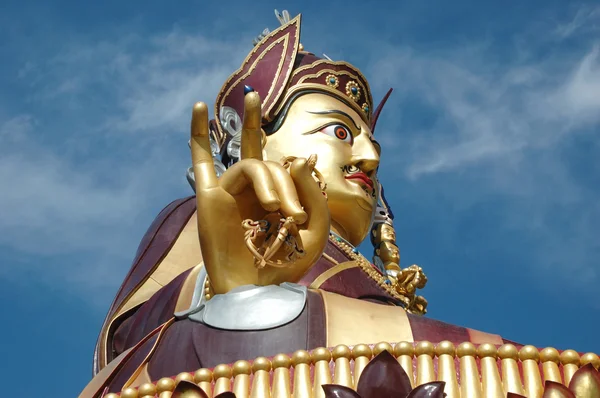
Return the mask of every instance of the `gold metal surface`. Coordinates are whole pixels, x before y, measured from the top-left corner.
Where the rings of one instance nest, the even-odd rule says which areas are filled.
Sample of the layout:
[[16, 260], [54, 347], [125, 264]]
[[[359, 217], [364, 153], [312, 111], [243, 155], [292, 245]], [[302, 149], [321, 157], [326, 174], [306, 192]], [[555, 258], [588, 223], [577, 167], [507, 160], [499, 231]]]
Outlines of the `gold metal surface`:
[[334, 348], [332, 354], [332, 358], [334, 362], [334, 378], [333, 382], [336, 384], [351, 388], [352, 388], [353, 384], [352, 371], [350, 366], [350, 362], [352, 357], [352, 352], [348, 346], [343, 345], [339, 345]]
[[363, 371], [372, 358], [373, 354], [371, 349], [368, 345], [364, 344], [358, 344], [353, 347], [352, 352], [352, 356], [354, 360], [354, 368], [353, 372], [354, 386], [355, 390], [357, 388], [360, 377]]
[[214, 368], [213, 373], [213, 377], [215, 381], [214, 388], [214, 394], [215, 396], [224, 392], [231, 391], [231, 384], [232, 370], [229, 365], [222, 364]]
[[[242, 152], [249, 156], [230, 167], [218, 180], [214, 169], [208, 134], [208, 118], [206, 105], [202, 103], [196, 105], [193, 111], [191, 148], [196, 182], [196, 196], [198, 203], [198, 229], [205, 266], [215, 294], [224, 293], [238, 286], [251, 284], [264, 285], [298, 281], [322, 254], [329, 234], [329, 213], [327, 202], [315, 182], [307, 160], [311, 154], [293, 161], [288, 171], [278, 162], [281, 156], [277, 156], [275, 161], [262, 161], [262, 132], [255, 119], [260, 120], [261, 109], [258, 94], [253, 92], [245, 96], [244, 126], [242, 130]], [[284, 267], [267, 266], [257, 269], [254, 265], [254, 255], [247, 249], [243, 220], [261, 220], [275, 212], [281, 212], [284, 217], [292, 217], [299, 222], [298, 237], [302, 243], [305, 255]], [[281, 131], [273, 136], [287, 135]]]
[[438, 358], [438, 372], [437, 376], [438, 380], [445, 382], [444, 392], [447, 394], [447, 398], [460, 398], [460, 392], [458, 382], [456, 375], [457, 375], [454, 359], [456, 355], [456, 350], [453, 344], [448, 341], [443, 341], [436, 346], [435, 353]]
[[482, 387], [483, 395], [487, 398], [504, 398], [506, 394], [503, 390], [503, 386], [501, 380], [496, 360], [497, 356], [497, 349], [495, 345], [487, 343], [479, 346], [477, 351], [477, 355], [480, 359]]
[[413, 373], [413, 366], [414, 346], [412, 342], [402, 341], [404, 342], [397, 343], [394, 348], [394, 355], [397, 357], [398, 361], [406, 373], [409, 378], [412, 387], [416, 386], [415, 385], [415, 379]]
[[314, 363], [314, 374], [313, 397], [316, 398], [324, 398], [325, 396], [324, 391], [321, 386], [325, 384], [331, 384], [332, 380], [330, 370], [330, 363], [332, 356], [330, 351], [326, 348], [317, 348], [311, 352], [311, 362]]
[[[196, 383], [210, 398], [212, 395], [212, 391], [213, 373], [210, 369], [202, 368], [197, 370], [194, 374], [193, 379], [194, 383]], [[247, 372], [250, 373], [250, 369], [249, 364], [245, 361], [239, 361], [235, 363], [239, 366], [238, 362], [245, 362], [248, 364], [248, 368]], [[234, 373], [236, 369], [236, 365], [234, 365]]]
[[460, 389], [461, 387], [461, 397], [478, 398], [483, 398], [482, 390], [476, 358], [477, 351], [475, 345], [469, 342], [461, 343], [457, 348], [457, 356], [459, 357], [461, 382]]
[[348, 298], [338, 294], [321, 291], [326, 315], [327, 329], [327, 346], [335, 346], [340, 344], [353, 345], [367, 342], [373, 344], [382, 341], [413, 341], [412, 330], [406, 313], [401, 307], [387, 306]]
[[253, 361], [252, 370], [254, 376], [250, 394], [250, 398], [258, 398], [269, 397], [271, 396], [270, 389], [271, 388], [270, 381], [270, 372], [272, 368], [271, 361], [264, 357], [260, 357]]
[[[288, 109], [285, 121], [277, 132], [267, 137], [264, 149], [268, 160], [276, 160], [290, 156], [306, 158], [313, 154], [318, 155], [316, 167], [322, 175], [327, 185], [327, 201], [332, 227], [337, 233], [356, 246], [368, 235], [371, 226], [372, 216], [376, 206], [376, 197], [368, 192], [363, 185], [352, 180], [346, 179], [347, 174], [343, 168], [353, 164], [374, 181], [379, 159], [378, 149], [373, 142], [370, 129], [357, 112], [341, 101], [324, 93], [310, 93], [297, 98]], [[339, 139], [320, 132], [324, 128], [329, 125], [342, 125], [354, 136], [352, 145]], [[314, 114], [315, 112], [340, 111], [351, 116], [351, 120], [338, 113]]]
[[415, 352], [417, 363], [417, 373], [416, 384], [417, 386], [434, 381], [436, 380], [433, 361], [434, 356], [434, 352], [435, 346], [430, 342], [426, 341], [422, 341], [417, 344], [415, 348]]
[[576, 351], [572, 350], [566, 350], [561, 353], [560, 358], [561, 362], [563, 365], [563, 380], [565, 385], [569, 385], [574, 373], [578, 370], [580, 363], [580, 356]]
[[288, 398], [292, 392], [290, 378], [290, 368], [292, 364], [291, 358], [284, 354], [279, 354], [274, 357], [272, 362], [273, 370], [273, 383], [272, 398]]
[[528, 398], [537, 398], [542, 396], [543, 390], [542, 380], [539, 368], [539, 353], [536, 347], [529, 345], [525, 345], [519, 352], [519, 357], [522, 362], [524, 389]]
[[559, 383], [562, 383], [562, 379], [558, 365], [560, 363], [560, 359], [559, 352], [554, 348], [548, 347], [540, 352], [540, 360], [542, 364], [543, 374], [543, 381], [551, 381]]
[[513, 393], [521, 395], [524, 395], [523, 384], [521, 378], [517, 361], [518, 361], [518, 350], [513, 344], [503, 344], [498, 350], [498, 355], [501, 361], [503, 388], [506, 393]]
[[310, 373], [312, 363], [310, 354], [304, 350], [298, 350], [292, 356], [292, 364], [294, 368], [294, 387], [293, 394], [294, 398], [312, 398], [312, 387]]

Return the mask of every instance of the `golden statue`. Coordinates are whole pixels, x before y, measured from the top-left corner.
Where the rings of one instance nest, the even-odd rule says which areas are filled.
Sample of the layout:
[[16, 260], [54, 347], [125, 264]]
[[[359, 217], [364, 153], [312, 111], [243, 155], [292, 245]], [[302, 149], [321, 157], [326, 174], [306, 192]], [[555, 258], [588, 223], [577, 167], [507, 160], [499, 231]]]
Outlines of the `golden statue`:
[[[377, 177], [381, 149], [373, 134], [386, 97], [375, 109], [367, 80], [355, 66], [305, 52], [300, 42], [300, 18], [275, 12], [282, 26], [257, 38], [249, 55], [223, 86], [215, 102], [214, 120], [209, 120], [207, 104], [199, 103], [193, 106], [190, 143], [192, 163], [187, 175], [196, 195], [173, 202], [160, 213], [142, 241], [133, 264], [110, 309], [98, 340], [94, 361], [94, 377], [80, 397], [234, 397], [374, 397], [378, 396], [447, 397], [505, 397], [508, 393], [531, 397], [600, 396], [599, 356], [524, 346], [494, 335], [425, 318], [427, 301], [416, 293], [428, 282], [421, 268], [415, 265], [402, 269], [390, 210]], [[374, 247], [373, 264], [355, 249], [369, 235]]]

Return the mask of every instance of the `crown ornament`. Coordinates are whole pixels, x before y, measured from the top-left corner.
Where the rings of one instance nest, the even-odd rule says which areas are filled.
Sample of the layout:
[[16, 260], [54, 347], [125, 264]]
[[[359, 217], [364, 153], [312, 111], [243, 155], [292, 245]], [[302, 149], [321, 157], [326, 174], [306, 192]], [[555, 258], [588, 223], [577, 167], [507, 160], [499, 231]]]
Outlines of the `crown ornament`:
[[370, 127], [373, 111], [371, 92], [367, 80], [359, 69], [346, 62], [340, 61], [333, 61], [328, 57], [320, 58], [311, 53], [305, 51], [300, 43], [301, 15], [291, 18], [289, 12], [275, 10], [275, 15], [282, 26], [272, 31], [267, 28], [253, 40], [254, 47], [242, 64], [227, 80], [218, 94], [215, 104], [215, 115], [219, 134], [232, 136], [229, 125], [222, 122], [221, 113], [228, 112], [233, 109], [243, 121], [244, 86], [249, 86], [259, 93], [262, 101], [263, 125], [270, 123], [289, 101], [303, 91], [319, 91], [335, 96], [353, 108]]

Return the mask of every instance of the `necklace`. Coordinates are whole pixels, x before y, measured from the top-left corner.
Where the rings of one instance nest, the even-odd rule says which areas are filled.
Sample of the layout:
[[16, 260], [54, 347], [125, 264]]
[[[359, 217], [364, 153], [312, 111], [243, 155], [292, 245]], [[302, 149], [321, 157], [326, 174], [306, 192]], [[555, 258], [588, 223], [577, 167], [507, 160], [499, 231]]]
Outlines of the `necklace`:
[[329, 240], [344, 253], [358, 264], [360, 269], [371, 279], [374, 281], [384, 290], [390, 295], [395, 298], [406, 304], [407, 298], [399, 294], [391, 285], [391, 281], [380, 274], [364, 256], [351, 244], [349, 242], [332, 231], [330, 231]]

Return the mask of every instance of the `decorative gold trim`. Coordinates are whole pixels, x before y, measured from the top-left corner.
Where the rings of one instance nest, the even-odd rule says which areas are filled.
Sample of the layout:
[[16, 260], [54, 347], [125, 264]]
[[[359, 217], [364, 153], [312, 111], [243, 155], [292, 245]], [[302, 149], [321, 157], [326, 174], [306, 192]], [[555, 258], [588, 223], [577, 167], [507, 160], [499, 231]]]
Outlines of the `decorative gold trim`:
[[326, 253], [324, 252], [322, 255], [322, 257], [326, 259], [328, 261], [335, 265], [339, 264], [339, 262], [332, 257]]
[[[365, 93], [365, 97], [366, 103], [372, 102], [368, 84], [363, 76], [358, 71], [358, 74], [354, 74], [346, 70], [336, 70], [327, 68], [325, 69], [317, 70], [315, 73], [301, 76], [295, 84], [291, 86], [276, 112], [277, 113], [280, 111], [282, 106], [286, 103], [291, 91], [296, 92], [296, 87], [301, 85], [310, 84], [321, 84], [315, 83], [303, 83], [308, 79], [317, 79], [325, 73], [329, 73], [328, 77], [331, 76], [347, 76], [354, 80], [347, 83], [346, 88], [346, 96], [351, 99], [350, 103], [354, 105], [360, 97], [361, 91]], [[351, 94], [349, 85], [357, 87], [359, 92], [356, 96], [356, 100]], [[301, 67], [295, 71], [291, 79], [300, 71], [303, 71], [310, 68]], [[339, 97], [344, 98], [342, 93], [334, 87], [328, 86], [323, 88], [334, 88]], [[340, 62], [333, 63], [329, 60], [328, 64], [345, 64], [351, 67], [350, 63]], [[365, 114], [366, 121], [370, 120], [371, 113]], [[310, 65], [316, 65], [322, 63], [318, 61]], [[362, 111], [364, 109], [359, 106], [354, 107]], [[365, 113], [363, 112], [359, 112], [359, 116]], [[359, 79], [359, 74], [363, 78]], [[366, 84], [363, 85], [363, 79]]]
[[309, 288], [316, 289], [320, 288], [322, 284], [335, 275], [347, 269], [359, 267], [357, 263], [352, 261], [348, 261], [350, 262], [345, 262], [337, 265], [327, 270], [320, 275], [310, 284]]
[[[356, 102], [360, 99], [361, 93], [361, 89], [359, 85], [356, 81], [348, 81], [346, 85], [346, 95]], [[356, 89], [356, 93], [353, 92], [352, 89]]]
[[[294, 43], [294, 50], [292, 54], [292, 63], [295, 58], [298, 51], [300, 37], [301, 17], [300, 13], [286, 24], [281, 26], [275, 30], [271, 32], [260, 41], [245, 58], [238, 69], [230, 75], [220, 89], [215, 102], [214, 114], [219, 115], [222, 100], [230, 93], [232, 88], [236, 86], [246, 77], [253, 71], [257, 64], [272, 47], [283, 39], [285, 39], [285, 46], [283, 54], [287, 51], [287, 47], [289, 40], [289, 35], [283, 36], [268, 46], [266, 50], [261, 48], [263, 44], [285, 29], [293, 25], [297, 25], [296, 37]], [[224, 94], [223, 91], [236, 76], [237, 74], [241, 72], [251, 59], [259, 50], [263, 52], [255, 61], [247, 73], [240, 77], [236, 83]], [[285, 84], [281, 85], [277, 97], [281, 96], [281, 94], [286, 87], [291, 77], [293, 69], [293, 65], [289, 68], [287, 78]], [[278, 80], [282, 64], [286, 57], [282, 54], [278, 68], [278, 72], [273, 81], [274, 82]], [[269, 114], [278, 101], [274, 101], [267, 109], [263, 109], [263, 115], [265, 116]], [[216, 125], [220, 134], [224, 134], [219, 118], [216, 117]], [[270, 97], [260, 93], [263, 103]], [[268, 92], [272, 93], [273, 82]]]
[[[247, 72], [239, 76], [235, 82], [229, 87], [225, 93], [221, 95], [218, 102], [222, 102], [223, 99], [230, 95], [231, 91], [236, 87], [253, 72], [259, 62], [268, 54], [271, 49], [282, 42], [284, 47], [283, 54], [287, 51], [289, 39], [287, 35], [281, 37], [274, 41], [265, 49], [262, 52], [255, 60], [251, 65]], [[269, 95], [272, 93], [274, 85], [274, 81], [269, 88], [268, 94], [264, 95], [264, 93], [258, 93], [261, 97], [263, 105], [269, 99]], [[276, 76], [279, 76], [285, 58], [281, 57], [278, 67]], [[277, 81], [277, 77], [273, 80]], [[220, 125], [220, 121], [216, 124]]]
[[107, 365], [102, 368], [86, 386], [77, 398], [91, 398], [95, 397], [97, 393], [102, 387], [107, 380], [111, 377], [113, 372], [117, 369], [120, 363], [125, 359], [126, 359], [133, 348], [129, 348], [118, 356], [112, 361]]
[[355, 252], [351, 246], [341, 240], [339, 241], [334, 237], [330, 235], [330, 241], [340, 249], [349, 257], [357, 262], [362, 271], [374, 281], [391, 296], [399, 300], [408, 306], [410, 303], [407, 297], [401, 295], [390, 285], [386, 284], [386, 278], [378, 272], [364, 256], [359, 252]]
[[326, 85], [335, 89], [336, 88], [339, 86], [339, 81], [338, 77], [333, 74], [329, 74], [328, 76], [327, 74], [325, 81], [326, 81]]
[[[319, 65], [323, 63], [327, 63], [328, 65], [339, 66], [343, 66], [353, 70], [359, 75], [360, 75], [362, 79], [365, 83], [367, 90], [364, 92], [368, 94], [367, 100], [369, 100], [371, 96], [371, 92], [370, 87], [367, 80], [362, 72], [357, 68], [353, 65], [347, 62], [343, 61], [331, 61], [327, 59], [321, 59], [316, 61], [311, 64], [300, 67], [295, 70], [292, 76], [292, 79], [296, 75], [305, 70], [310, 69]], [[342, 71], [337, 71], [333, 70], [334, 74]], [[358, 80], [358, 78], [355, 79]]]
[[[366, 365], [384, 349], [393, 354], [405, 370], [410, 365], [407, 374], [414, 386], [433, 380], [445, 381], [447, 398], [495, 396], [504, 398], [508, 392], [538, 394], [537, 385], [534, 392], [527, 387], [532, 378], [542, 380], [544, 365], [551, 361], [561, 371], [566, 373], [567, 366], [576, 369], [590, 362], [597, 370], [600, 366], [600, 360], [596, 354], [588, 353], [580, 358], [573, 350], [564, 351], [557, 359], [557, 351], [550, 347], [540, 352], [531, 346], [525, 346], [520, 351], [510, 343], [499, 346], [484, 343], [478, 347], [469, 342], [462, 343], [455, 349], [451, 342], [443, 341], [435, 345], [425, 340], [417, 343], [407, 342], [392, 343], [382, 342], [374, 345], [358, 344], [351, 349], [348, 345], [339, 345], [334, 348], [318, 348], [311, 351], [299, 350], [290, 355], [278, 354], [270, 360], [264, 356], [251, 361], [239, 361], [232, 365], [219, 365], [213, 369], [199, 369], [194, 374], [185, 372], [175, 378], [164, 378], [153, 384], [155, 388], [148, 384], [139, 387], [141, 391], [132, 388], [123, 389], [137, 397], [139, 392], [157, 392], [161, 398], [170, 396], [178, 380], [189, 380], [199, 385], [210, 398], [220, 392], [235, 391], [237, 397], [271, 398], [313, 398], [321, 395], [320, 385], [332, 382], [356, 389], [356, 383]], [[531, 366], [523, 366], [523, 376], [519, 374], [519, 362], [523, 365], [525, 361], [534, 361]], [[506, 360], [515, 361], [508, 373], [504, 371]], [[561, 380], [558, 373], [558, 382], [567, 386], [570, 379]], [[477, 362], [481, 362], [481, 380], [479, 374]], [[457, 359], [460, 365], [460, 369], [455, 369], [454, 364]], [[432, 365], [437, 357], [437, 371]]]
[[160, 330], [156, 339], [152, 347], [140, 365], [133, 373], [128, 380], [124, 383], [124, 389], [130, 387], [135, 381], [141, 372], [143, 372], [148, 362], [152, 356], [162, 337], [166, 330], [175, 320], [175, 318], [171, 318], [170, 320], [159, 326]]

